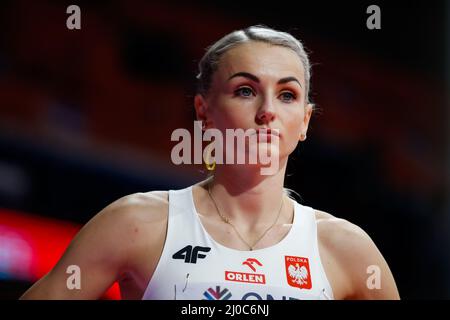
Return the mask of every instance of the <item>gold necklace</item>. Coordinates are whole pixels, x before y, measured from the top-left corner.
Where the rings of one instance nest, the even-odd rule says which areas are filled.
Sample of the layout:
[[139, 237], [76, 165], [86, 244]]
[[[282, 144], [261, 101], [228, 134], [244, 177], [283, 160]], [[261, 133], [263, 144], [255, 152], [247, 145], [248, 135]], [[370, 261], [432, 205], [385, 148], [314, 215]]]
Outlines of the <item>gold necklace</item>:
[[280, 208], [276, 219], [272, 225], [267, 229], [265, 231], [253, 244], [253, 245], [248, 244], [248, 243], [240, 234], [237, 230], [235, 226], [230, 222], [229, 218], [223, 216], [218, 207], [216, 202], [212, 196], [209, 184], [208, 187], [208, 193], [215, 206], [217, 212], [223, 221], [228, 224], [232, 226], [236, 233], [243, 242], [249, 247], [250, 251], [252, 251], [255, 246], [265, 235], [276, 223], [278, 220], [283, 207], [284, 202], [282, 197]]

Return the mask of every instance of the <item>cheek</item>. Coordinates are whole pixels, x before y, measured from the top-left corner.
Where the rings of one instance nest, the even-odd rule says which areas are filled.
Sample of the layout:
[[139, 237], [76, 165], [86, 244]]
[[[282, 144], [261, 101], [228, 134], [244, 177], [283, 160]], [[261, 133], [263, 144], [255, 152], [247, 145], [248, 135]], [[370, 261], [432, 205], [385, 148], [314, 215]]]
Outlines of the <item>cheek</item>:
[[303, 121], [305, 113], [304, 112], [302, 108], [303, 107], [298, 106], [286, 111], [285, 117], [285, 126], [288, 131], [293, 135], [298, 134], [296, 133], [300, 134], [300, 132], [303, 127]]
[[284, 115], [284, 120], [283, 122], [285, 134], [283, 152], [289, 153], [289, 154], [293, 152], [299, 142], [300, 134], [303, 127], [303, 123], [304, 111], [302, 111], [301, 106], [296, 107], [298, 108], [287, 111]]
[[214, 122], [217, 128], [221, 129], [230, 128], [246, 128], [252, 125], [254, 118], [254, 114], [249, 110], [253, 110], [253, 109], [238, 102], [228, 98], [221, 99], [217, 99], [212, 106], [214, 109], [212, 116]]

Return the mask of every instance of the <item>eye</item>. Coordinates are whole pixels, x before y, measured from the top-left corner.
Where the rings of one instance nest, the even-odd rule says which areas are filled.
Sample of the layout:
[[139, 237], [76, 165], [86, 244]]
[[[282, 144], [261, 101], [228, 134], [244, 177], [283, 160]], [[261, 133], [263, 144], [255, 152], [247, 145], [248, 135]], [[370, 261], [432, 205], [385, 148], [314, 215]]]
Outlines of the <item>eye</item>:
[[249, 97], [253, 94], [254, 94], [253, 89], [249, 87], [240, 87], [240, 88], [234, 91], [234, 95], [236, 96]]
[[296, 99], [296, 95], [291, 92], [285, 91], [280, 94], [280, 96], [282, 99], [282, 101], [287, 102], [291, 102], [295, 100]]

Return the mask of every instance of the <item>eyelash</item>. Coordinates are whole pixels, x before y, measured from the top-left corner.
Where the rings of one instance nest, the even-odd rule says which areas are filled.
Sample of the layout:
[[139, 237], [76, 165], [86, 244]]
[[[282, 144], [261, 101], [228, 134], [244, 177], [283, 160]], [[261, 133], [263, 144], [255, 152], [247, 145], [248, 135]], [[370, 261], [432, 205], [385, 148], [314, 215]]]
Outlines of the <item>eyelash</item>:
[[280, 94], [281, 95], [287, 94], [291, 95], [291, 99], [290, 102], [296, 100], [297, 96], [293, 93], [288, 91], [285, 91]]
[[[254, 96], [255, 94], [254, 90], [250, 87], [246, 86], [243, 86], [234, 91], [234, 96], [247, 98], [250, 96], [242, 96], [241, 94], [243, 89], [247, 89], [251, 91]], [[288, 101], [284, 101], [287, 102], [289, 102], [288, 103], [293, 101], [296, 100], [297, 96], [297, 95], [292, 92], [288, 91], [284, 91], [279, 95], [289, 94], [291, 97], [292, 98]]]
[[234, 96], [248, 97], [250, 96], [243, 96], [241, 95], [242, 91], [242, 90], [247, 89], [251, 91], [253, 95], [254, 94], [255, 94], [253, 89], [249, 87], [245, 86], [241, 87], [234, 91]]

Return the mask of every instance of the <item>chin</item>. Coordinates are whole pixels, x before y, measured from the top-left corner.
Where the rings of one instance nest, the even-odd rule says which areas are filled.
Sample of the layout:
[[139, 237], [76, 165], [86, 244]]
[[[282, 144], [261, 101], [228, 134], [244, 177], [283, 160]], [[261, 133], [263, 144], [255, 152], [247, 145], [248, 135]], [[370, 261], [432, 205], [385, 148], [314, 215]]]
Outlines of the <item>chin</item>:
[[250, 147], [247, 156], [247, 161], [251, 164], [253, 164], [250, 159], [256, 159], [257, 163], [257, 165], [262, 166], [268, 165], [267, 164], [267, 160], [276, 158], [279, 159], [280, 153], [280, 151], [278, 147], [274, 145], [266, 143], [258, 143]]

